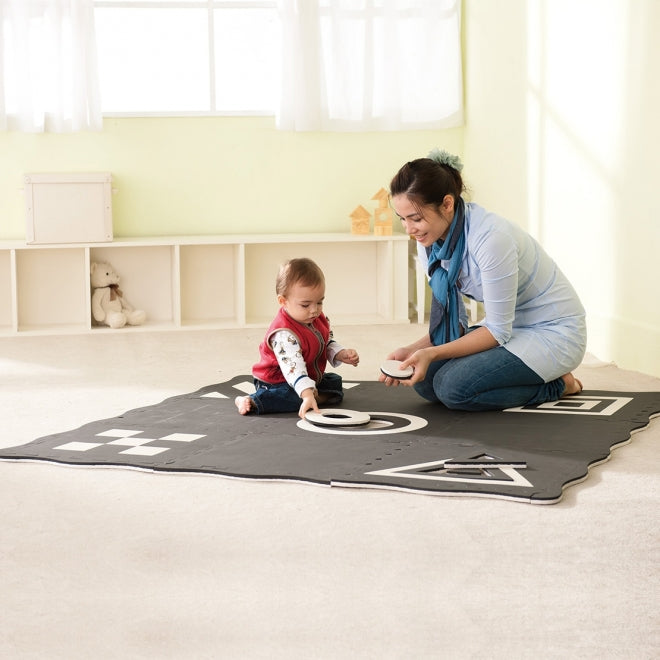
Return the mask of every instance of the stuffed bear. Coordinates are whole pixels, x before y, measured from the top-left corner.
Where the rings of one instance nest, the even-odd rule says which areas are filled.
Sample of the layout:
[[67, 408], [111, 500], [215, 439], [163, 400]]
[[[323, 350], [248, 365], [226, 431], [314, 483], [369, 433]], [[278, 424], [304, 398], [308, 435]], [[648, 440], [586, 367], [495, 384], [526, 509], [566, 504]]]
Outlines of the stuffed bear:
[[146, 319], [146, 313], [141, 310], [136, 310], [127, 302], [118, 286], [120, 278], [111, 265], [106, 262], [96, 263], [92, 262], [90, 268], [90, 277], [92, 292], [92, 298], [91, 302], [93, 319], [99, 324], [106, 325], [115, 329], [120, 328], [127, 324], [132, 325], [141, 325]]

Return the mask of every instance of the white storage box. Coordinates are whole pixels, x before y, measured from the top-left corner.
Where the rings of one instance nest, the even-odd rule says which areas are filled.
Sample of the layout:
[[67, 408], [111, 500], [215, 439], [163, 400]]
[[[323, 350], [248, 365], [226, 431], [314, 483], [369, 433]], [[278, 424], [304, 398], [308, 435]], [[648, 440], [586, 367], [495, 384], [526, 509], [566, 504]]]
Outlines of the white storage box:
[[112, 214], [112, 177], [110, 173], [54, 173], [50, 174], [25, 174], [26, 243], [31, 244], [51, 244], [101, 242], [113, 241]]

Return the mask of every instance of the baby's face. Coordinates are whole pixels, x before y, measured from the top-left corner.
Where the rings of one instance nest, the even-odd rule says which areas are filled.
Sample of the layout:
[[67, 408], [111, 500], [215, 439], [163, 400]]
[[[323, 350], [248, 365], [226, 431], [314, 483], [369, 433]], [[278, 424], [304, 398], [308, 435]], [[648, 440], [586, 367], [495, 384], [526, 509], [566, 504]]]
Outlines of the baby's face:
[[301, 323], [309, 324], [321, 314], [325, 293], [325, 285], [321, 284], [316, 286], [308, 286], [298, 283], [294, 283], [291, 287], [286, 297], [282, 295], [278, 296], [278, 302], [293, 319]]

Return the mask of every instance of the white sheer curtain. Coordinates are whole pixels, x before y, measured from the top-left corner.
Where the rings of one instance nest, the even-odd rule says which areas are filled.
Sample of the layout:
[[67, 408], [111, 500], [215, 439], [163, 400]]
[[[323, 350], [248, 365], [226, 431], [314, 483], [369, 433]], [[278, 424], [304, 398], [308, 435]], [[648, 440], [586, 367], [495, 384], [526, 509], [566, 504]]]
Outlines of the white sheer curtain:
[[460, 0], [279, 0], [282, 29], [283, 71], [277, 126], [283, 130], [312, 131], [347, 131], [440, 129], [460, 125], [463, 119], [460, 31]]
[[0, 130], [16, 130], [26, 132], [65, 132], [87, 130], [102, 130], [102, 119], [96, 55], [93, 0], [0, 0]]

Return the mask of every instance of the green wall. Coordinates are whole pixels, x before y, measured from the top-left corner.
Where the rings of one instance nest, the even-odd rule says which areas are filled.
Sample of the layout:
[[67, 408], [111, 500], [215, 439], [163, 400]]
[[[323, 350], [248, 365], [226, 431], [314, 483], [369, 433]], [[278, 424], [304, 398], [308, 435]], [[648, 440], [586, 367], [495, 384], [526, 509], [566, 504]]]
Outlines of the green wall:
[[106, 118], [103, 131], [95, 133], [51, 134], [0, 133], [0, 239], [23, 239], [25, 232], [22, 175], [31, 172], [111, 171], [114, 183], [113, 209], [115, 237], [162, 235], [327, 232], [350, 231], [350, 213], [360, 204], [371, 210], [377, 204], [370, 199], [382, 187], [387, 188], [392, 176], [404, 161], [424, 155], [436, 145], [461, 154], [463, 130], [369, 133], [295, 133], [276, 130], [273, 117], [245, 118], [201, 117], [195, 118]]

